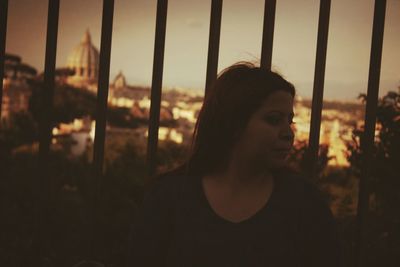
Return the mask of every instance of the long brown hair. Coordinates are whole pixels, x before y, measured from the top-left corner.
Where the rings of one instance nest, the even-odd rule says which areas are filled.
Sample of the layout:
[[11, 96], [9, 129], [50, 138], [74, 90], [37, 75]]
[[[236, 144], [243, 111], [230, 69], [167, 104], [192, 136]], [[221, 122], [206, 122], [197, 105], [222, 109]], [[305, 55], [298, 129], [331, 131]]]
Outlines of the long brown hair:
[[197, 120], [194, 132], [190, 156], [186, 163], [171, 173], [184, 173], [197, 176], [211, 173], [224, 167], [228, 159], [237, 138], [246, 127], [249, 119], [253, 113], [257, 110], [271, 93], [282, 90], [288, 92], [294, 97], [295, 93], [295, 89], [293, 85], [276, 72], [265, 70], [249, 62], [239, 62], [222, 71], [214, 83], [205, 99]]

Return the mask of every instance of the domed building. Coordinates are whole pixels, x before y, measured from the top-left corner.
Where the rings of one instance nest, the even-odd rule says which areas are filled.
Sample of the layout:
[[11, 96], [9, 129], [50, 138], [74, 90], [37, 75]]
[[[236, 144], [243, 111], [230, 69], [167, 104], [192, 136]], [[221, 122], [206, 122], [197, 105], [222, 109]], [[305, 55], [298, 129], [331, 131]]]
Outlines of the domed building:
[[67, 60], [67, 68], [74, 70], [74, 75], [68, 77], [67, 82], [72, 85], [78, 87], [84, 87], [92, 91], [96, 91], [97, 87], [99, 66], [99, 52], [97, 48], [92, 44], [91, 40], [91, 36], [89, 30], [87, 30], [84, 35], [80, 43], [73, 50], [69, 56]]

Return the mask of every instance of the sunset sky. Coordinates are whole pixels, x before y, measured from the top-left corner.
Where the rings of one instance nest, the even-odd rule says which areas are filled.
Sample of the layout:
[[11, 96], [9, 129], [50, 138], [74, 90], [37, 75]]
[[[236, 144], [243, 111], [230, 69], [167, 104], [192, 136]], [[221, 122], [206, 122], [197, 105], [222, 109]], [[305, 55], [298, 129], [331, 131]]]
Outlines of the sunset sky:
[[[354, 100], [359, 93], [366, 92], [367, 86], [372, 27], [374, 0], [332, 0], [327, 59], [325, 97], [329, 99]], [[164, 71], [164, 87], [182, 87], [202, 90], [205, 84], [209, 23], [211, 0], [169, 0]], [[276, 18], [273, 57], [273, 67], [296, 85], [300, 96], [311, 97], [314, 71], [319, 5], [319, 0], [277, 0]], [[115, 0], [115, 4], [111, 66], [111, 81], [120, 70], [126, 75], [129, 84], [150, 86], [151, 82], [155, 28], [156, 0]], [[263, 18], [264, 0], [224, 0], [223, 7], [219, 64], [219, 71], [237, 61], [244, 60], [257, 60], [260, 56]], [[41, 72], [44, 68], [45, 39], [48, 0], [10, 0], [8, 22], [6, 52], [22, 56], [23, 61], [35, 67]], [[80, 41], [87, 28], [91, 31], [93, 44], [100, 48], [102, 0], [61, 0], [57, 58], [57, 67], [65, 66], [68, 55]], [[380, 96], [389, 90], [395, 90], [400, 84], [400, 0], [387, 0], [387, 6], [382, 65]]]

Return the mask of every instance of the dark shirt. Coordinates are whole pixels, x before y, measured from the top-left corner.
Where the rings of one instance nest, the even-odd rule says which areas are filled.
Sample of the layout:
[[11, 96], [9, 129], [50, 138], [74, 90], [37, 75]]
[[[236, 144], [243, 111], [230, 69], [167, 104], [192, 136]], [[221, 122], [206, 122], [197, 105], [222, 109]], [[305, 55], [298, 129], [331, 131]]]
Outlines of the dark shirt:
[[140, 215], [135, 223], [129, 252], [130, 260], [129, 266], [200, 266], [204, 267], [217, 266], [267, 266], [271, 267], [298, 266], [333, 266], [342, 266], [340, 249], [331, 212], [316, 189], [301, 178], [286, 174], [276, 176], [274, 190], [267, 204], [250, 218], [238, 223], [233, 223], [222, 218], [215, 213], [209, 204], [202, 188], [200, 177], [175, 176], [163, 177], [156, 180], [145, 197]]

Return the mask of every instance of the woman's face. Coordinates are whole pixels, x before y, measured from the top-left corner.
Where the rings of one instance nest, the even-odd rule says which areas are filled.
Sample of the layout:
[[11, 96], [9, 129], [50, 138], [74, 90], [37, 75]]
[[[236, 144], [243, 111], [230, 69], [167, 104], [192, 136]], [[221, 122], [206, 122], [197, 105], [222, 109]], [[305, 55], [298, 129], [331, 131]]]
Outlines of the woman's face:
[[292, 129], [293, 109], [293, 98], [290, 93], [283, 91], [278, 91], [271, 94], [255, 112], [250, 118], [246, 127], [240, 136], [234, 148], [233, 152], [234, 156], [251, 163], [256, 164], [255, 167], [268, 168], [278, 168], [283, 166], [292, 147], [294, 138], [294, 134]]

